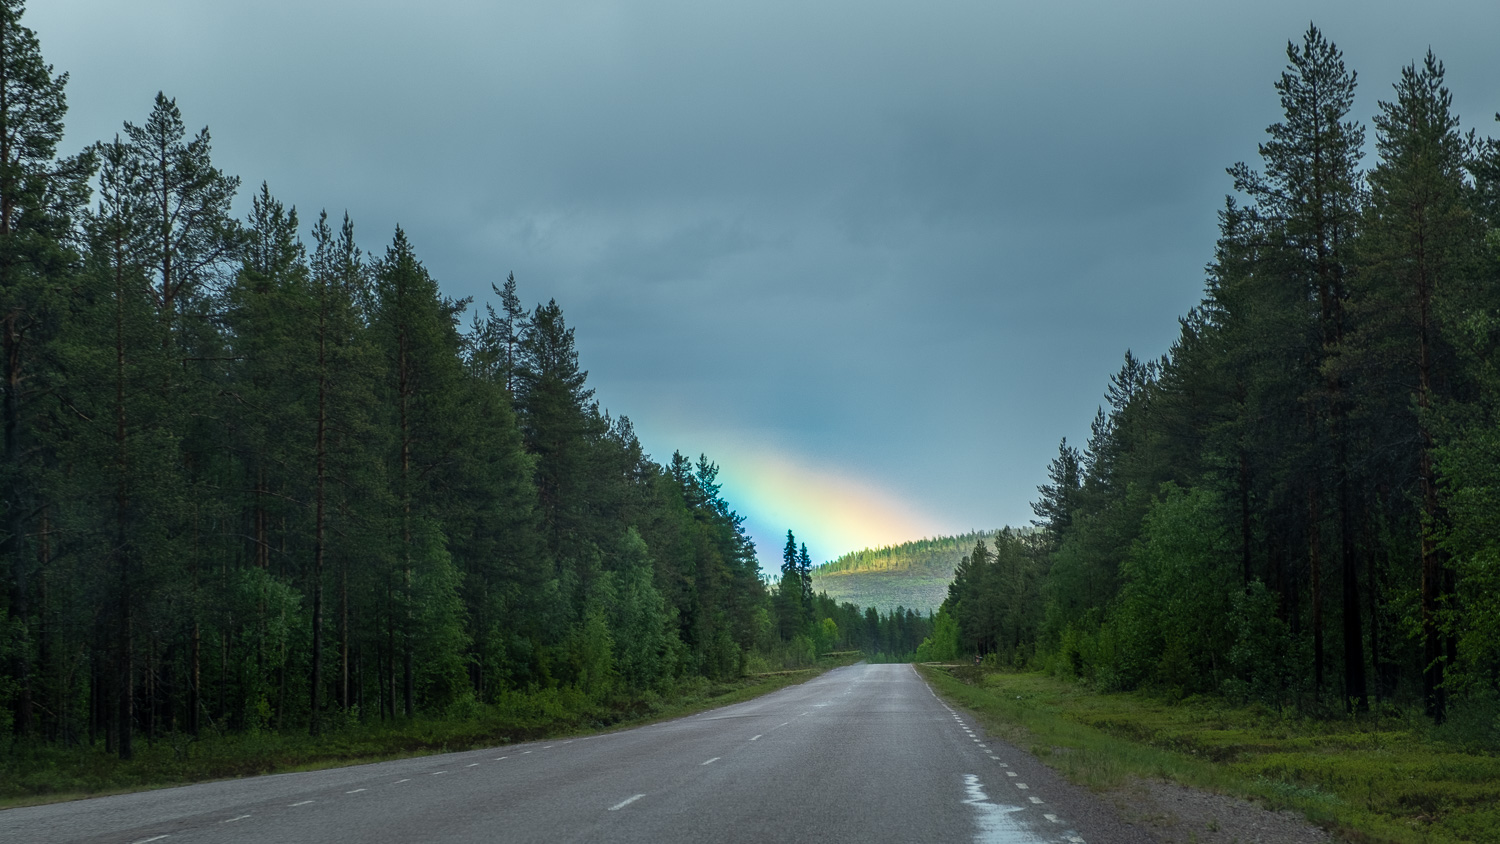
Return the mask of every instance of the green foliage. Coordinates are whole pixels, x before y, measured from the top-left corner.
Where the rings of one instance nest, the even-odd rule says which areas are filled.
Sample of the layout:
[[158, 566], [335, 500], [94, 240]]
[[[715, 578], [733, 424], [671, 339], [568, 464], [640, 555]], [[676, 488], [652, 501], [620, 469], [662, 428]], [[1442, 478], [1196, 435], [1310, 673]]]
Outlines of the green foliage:
[[1168, 484], [1145, 518], [1140, 538], [1127, 555], [1122, 570], [1123, 584], [1116, 608], [1108, 623], [1121, 642], [1114, 664], [1114, 681], [1127, 690], [1146, 682], [1187, 693], [1215, 690], [1221, 679], [1219, 660], [1227, 652], [1231, 634], [1226, 624], [1236, 584], [1232, 565], [1233, 551], [1228, 533], [1212, 531], [1220, 506], [1216, 496], [1204, 489], [1185, 490]]
[[653, 583], [653, 568], [645, 543], [634, 528], [629, 528], [620, 542], [612, 575], [606, 577], [599, 590], [606, 598], [611, 636], [616, 648], [615, 659], [622, 679], [630, 689], [663, 689], [673, 680], [684, 658], [683, 647], [677, 635], [677, 618]]
[[924, 640], [917, 650], [916, 660], [920, 662], [947, 662], [959, 659], [959, 633], [957, 623], [945, 609], [940, 609], [934, 619], [932, 635]]
[[1230, 699], [1240, 703], [1259, 702], [1279, 709], [1304, 703], [1309, 693], [1308, 644], [1304, 639], [1294, 636], [1285, 621], [1276, 616], [1276, 597], [1257, 579], [1245, 591], [1233, 593], [1229, 626], [1234, 639], [1227, 652], [1228, 676], [1223, 680], [1222, 689]]

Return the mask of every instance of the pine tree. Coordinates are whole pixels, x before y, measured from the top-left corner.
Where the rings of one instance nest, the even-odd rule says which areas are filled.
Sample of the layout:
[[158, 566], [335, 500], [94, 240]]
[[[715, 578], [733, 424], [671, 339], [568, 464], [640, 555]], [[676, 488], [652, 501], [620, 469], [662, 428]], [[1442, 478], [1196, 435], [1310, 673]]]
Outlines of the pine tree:
[[567, 561], [577, 563], [583, 551], [575, 541], [583, 533], [585, 472], [587, 465], [587, 441], [596, 427], [591, 412], [592, 390], [585, 387], [587, 372], [580, 369], [572, 329], [567, 327], [562, 312], [554, 300], [538, 306], [531, 316], [518, 346], [519, 362], [515, 378], [517, 408], [527, 449], [536, 457], [535, 476], [545, 541], [552, 559], [560, 565]]
[[1453, 591], [1453, 575], [1439, 543], [1447, 519], [1440, 502], [1439, 480], [1434, 461], [1438, 419], [1443, 403], [1452, 403], [1461, 389], [1451, 337], [1456, 330], [1453, 315], [1477, 298], [1467, 284], [1475, 247], [1484, 235], [1472, 212], [1465, 170], [1471, 158], [1471, 144], [1459, 131], [1442, 65], [1429, 50], [1421, 66], [1403, 67], [1394, 102], [1381, 101], [1375, 121], [1380, 162], [1369, 174], [1370, 198], [1361, 253], [1365, 262], [1359, 343], [1370, 365], [1384, 370], [1376, 381], [1403, 385], [1411, 399], [1388, 410], [1406, 420], [1396, 433], [1395, 447], [1415, 441], [1421, 517], [1420, 626], [1423, 649], [1423, 690], [1428, 715], [1441, 722], [1446, 714], [1445, 666], [1451, 661], [1453, 649], [1445, 642], [1443, 615]]
[[[387, 655], [393, 715], [396, 708], [396, 661], [400, 658], [402, 712], [411, 718], [417, 706], [419, 652], [432, 653], [436, 642], [462, 639], [450, 629], [459, 622], [449, 591], [459, 588], [441, 522], [442, 490], [462, 452], [464, 419], [457, 406], [462, 385], [461, 342], [454, 325], [467, 302], [446, 299], [417, 257], [403, 230], [398, 227], [391, 245], [375, 268], [376, 294], [375, 330], [386, 359], [388, 381], [386, 388], [396, 442], [389, 473], [394, 483], [399, 529], [397, 567], [388, 586], [388, 622]], [[440, 695], [452, 693], [451, 664], [445, 660], [422, 663], [423, 683]], [[425, 617], [424, 595], [441, 613]]]
[[1345, 301], [1360, 213], [1359, 166], [1364, 136], [1363, 127], [1347, 119], [1353, 103], [1357, 74], [1346, 69], [1341, 52], [1311, 25], [1300, 46], [1287, 44], [1288, 66], [1276, 84], [1285, 118], [1267, 129], [1272, 139], [1259, 148], [1267, 170], [1263, 176], [1240, 164], [1231, 169], [1237, 188], [1255, 200], [1258, 220], [1277, 240], [1277, 269], [1299, 298], [1315, 307], [1305, 320], [1302, 368], [1310, 456], [1326, 452], [1332, 457], [1301, 483], [1306, 509], [1308, 566], [1312, 587], [1315, 689], [1323, 686], [1324, 645], [1322, 588], [1324, 507], [1328, 485], [1333, 487], [1339, 542], [1338, 567], [1344, 588], [1343, 617], [1355, 658], [1345, 660], [1345, 690], [1352, 705], [1363, 707], [1367, 701], [1359, 637], [1349, 633], [1360, 629], [1349, 469], [1347, 418], [1349, 400], [1337, 361], [1346, 331]]
[[782, 640], [789, 640], [803, 629], [807, 612], [804, 599], [805, 589], [799, 563], [798, 547], [793, 531], [789, 529], [783, 552], [781, 575], [777, 591], [777, 612], [780, 623], [780, 631]]
[[1057, 547], [1072, 524], [1073, 515], [1078, 506], [1078, 498], [1081, 487], [1080, 456], [1077, 450], [1068, 446], [1064, 437], [1059, 446], [1059, 454], [1048, 466], [1049, 483], [1038, 487], [1039, 499], [1032, 505], [1034, 513], [1038, 518], [1032, 522], [1046, 532], [1053, 547]]
[[34, 32], [20, 23], [25, 4], [19, 0], [0, 0], [0, 369], [0, 562], [0, 570], [8, 577], [7, 620], [17, 640], [0, 644], [12, 654], [7, 670], [18, 687], [14, 708], [14, 727], [20, 733], [33, 730], [31, 570], [36, 556], [26, 537], [41, 506], [37, 496], [38, 412], [31, 404], [46, 390], [45, 348], [56, 341], [63, 288], [71, 259], [68, 249], [72, 224], [87, 198], [87, 183], [96, 166], [93, 152], [59, 161], [55, 151], [62, 138], [67, 74], [54, 75], [42, 57]]

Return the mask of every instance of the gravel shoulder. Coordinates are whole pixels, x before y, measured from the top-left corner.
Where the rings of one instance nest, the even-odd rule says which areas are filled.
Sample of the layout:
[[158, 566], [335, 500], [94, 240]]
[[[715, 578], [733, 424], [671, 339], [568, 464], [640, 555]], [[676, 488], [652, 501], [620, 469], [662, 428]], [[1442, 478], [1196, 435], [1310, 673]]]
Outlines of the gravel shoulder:
[[1337, 840], [1293, 811], [1274, 811], [1244, 800], [1163, 781], [1137, 779], [1103, 794], [1119, 811], [1123, 820], [1148, 832], [1154, 840], [1163, 844], [1316, 844]]

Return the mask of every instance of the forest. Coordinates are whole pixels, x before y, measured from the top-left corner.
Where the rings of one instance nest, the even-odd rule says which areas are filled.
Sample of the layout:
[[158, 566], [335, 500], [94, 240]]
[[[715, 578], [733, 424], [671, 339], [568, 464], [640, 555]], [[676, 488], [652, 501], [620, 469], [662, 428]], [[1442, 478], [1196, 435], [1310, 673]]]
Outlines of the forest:
[[804, 567], [785, 585], [767, 585], [740, 517], [721, 495], [716, 464], [675, 454], [661, 465], [644, 453], [628, 418], [601, 409], [578, 359], [573, 333], [556, 301], [524, 308], [512, 274], [485, 304], [446, 297], [399, 226], [381, 250], [362, 250], [350, 219], [318, 214], [310, 226], [262, 183], [244, 220], [230, 212], [241, 181], [214, 166], [209, 129], [191, 132], [175, 100], [159, 93], [142, 120], [73, 157], [61, 157], [67, 76], [47, 65], [18, 0], [0, 0], [0, 329], [3, 333], [3, 449], [0, 453], [0, 732], [15, 743], [100, 750], [129, 760], [142, 737], [313, 733], [366, 723], [443, 718], [521, 702], [545, 713], [625, 710], [697, 683], [810, 663], [822, 651], [856, 648], [910, 653], [929, 631], [915, 620], [815, 599]]
[[1500, 372], [1500, 143], [1460, 126], [1441, 62], [1431, 53], [1401, 70], [1373, 117], [1373, 157], [1366, 159], [1367, 128], [1351, 118], [1357, 80], [1337, 47], [1314, 26], [1287, 48], [1287, 67], [1273, 85], [1283, 113], [1258, 146], [1259, 163], [1234, 163], [1201, 303], [1180, 319], [1180, 336], [1159, 359], [1126, 354], [1081, 449], [1063, 440], [1034, 507], [1038, 533], [1005, 532], [990, 545], [978, 542], [962, 562], [922, 656], [982, 655], [1002, 664], [1033, 664], [1110, 689], [1152, 688], [1174, 695], [1214, 694], [1312, 714], [1417, 711], [1436, 724], [1457, 718], [1500, 747]]
[[836, 559], [818, 566], [812, 571], [815, 577], [861, 572], [901, 572], [949, 579], [961, 558], [979, 541], [994, 536], [994, 531], [977, 531], [956, 536], [932, 537], [879, 548], [847, 552]]
[[944, 601], [957, 564], [978, 540], [994, 536], [994, 531], [978, 531], [956, 536], [930, 537], [899, 544], [848, 552], [834, 560], [815, 567], [812, 571], [814, 589], [836, 600], [888, 612], [911, 609], [924, 616], [933, 615]]

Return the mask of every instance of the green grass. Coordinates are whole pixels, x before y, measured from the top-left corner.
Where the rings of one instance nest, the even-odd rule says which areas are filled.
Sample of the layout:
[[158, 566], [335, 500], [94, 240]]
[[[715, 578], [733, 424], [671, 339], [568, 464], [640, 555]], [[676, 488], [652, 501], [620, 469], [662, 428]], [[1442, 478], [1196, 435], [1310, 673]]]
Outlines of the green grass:
[[1256, 800], [1274, 809], [1290, 808], [1353, 842], [1500, 842], [1500, 755], [1443, 741], [1419, 718], [1310, 720], [1257, 707], [1235, 707], [1219, 699], [1192, 698], [1175, 704], [1143, 694], [1097, 694], [1078, 684], [1036, 674], [984, 674], [968, 668], [921, 667], [937, 692], [974, 712], [987, 729], [1032, 752], [1074, 781], [1098, 789], [1115, 788], [1134, 777], [1152, 777]]
[[671, 696], [640, 698], [605, 708], [567, 690], [552, 690], [530, 695], [517, 694], [445, 719], [420, 718], [383, 723], [350, 723], [330, 729], [316, 739], [303, 734], [264, 732], [226, 735], [205, 735], [195, 740], [179, 733], [150, 742], [137, 738], [136, 758], [126, 763], [99, 747], [66, 749], [21, 741], [0, 749], [0, 809], [211, 780], [325, 768], [627, 728], [740, 702], [807, 680], [858, 657], [822, 660], [817, 667], [755, 675], [723, 683], [685, 682]]

